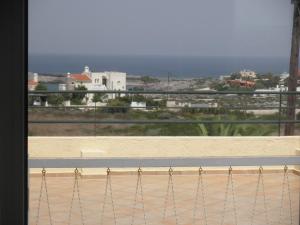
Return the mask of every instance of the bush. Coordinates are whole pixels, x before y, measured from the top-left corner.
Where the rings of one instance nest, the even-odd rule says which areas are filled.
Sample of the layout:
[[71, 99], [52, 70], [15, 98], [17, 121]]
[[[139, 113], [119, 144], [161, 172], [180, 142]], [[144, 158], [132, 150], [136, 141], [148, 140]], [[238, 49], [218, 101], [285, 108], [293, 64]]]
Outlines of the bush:
[[47, 91], [47, 86], [44, 84], [40, 83], [39, 82], [35, 88], [36, 91]]
[[[82, 102], [84, 98], [86, 95], [86, 93], [72, 93], [71, 102], [73, 104], [78, 105], [82, 104]], [[82, 85], [74, 88], [76, 89], [75, 90], [81, 91], [85, 91], [88, 89], [84, 86]]]
[[148, 76], [143, 76], [142, 78], [141, 76], [141, 81], [143, 81], [145, 83], [156, 83], [160, 81], [159, 79]]
[[[128, 108], [130, 104], [126, 101], [125, 101], [121, 98], [115, 98], [117, 99], [112, 99], [108, 102], [107, 106], [111, 106], [106, 109], [104, 109], [104, 112], [111, 113], [126, 113], [128, 112]], [[125, 108], [122, 108], [123, 107]]]
[[95, 93], [93, 96], [92, 101], [95, 102], [102, 102], [102, 97], [105, 95], [101, 93]]
[[52, 95], [48, 96], [48, 103], [52, 105], [59, 106], [57, 105], [62, 105], [64, 101], [64, 97], [62, 95], [56, 94], [54, 95]]

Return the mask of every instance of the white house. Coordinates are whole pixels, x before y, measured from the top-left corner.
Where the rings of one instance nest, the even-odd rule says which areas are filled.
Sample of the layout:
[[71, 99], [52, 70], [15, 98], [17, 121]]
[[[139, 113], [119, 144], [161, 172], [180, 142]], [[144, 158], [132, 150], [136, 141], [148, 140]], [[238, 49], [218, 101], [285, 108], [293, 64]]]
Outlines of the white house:
[[256, 77], [256, 73], [254, 71], [248, 70], [244, 70], [240, 71], [240, 74], [242, 78], [251, 78], [255, 79]]
[[[67, 76], [66, 89], [68, 90], [72, 90], [76, 87], [81, 86], [79, 85], [85, 86], [88, 90], [93, 91], [113, 90], [118, 91], [125, 91], [126, 89], [126, 73], [120, 72], [104, 71], [106, 72], [94, 72], [90, 71], [89, 67], [85, 66], [84, 70], [82, 73], [78, 74], [72, 74], [68, 73]], [[115, 98], [115, 94], [107, 94], [108, 98], [111, 98], [109, 99]], [[88, 101], [92, 101], [93, 94], [88, 94]], [[64, 89], [63, 85], [61, 89]]]

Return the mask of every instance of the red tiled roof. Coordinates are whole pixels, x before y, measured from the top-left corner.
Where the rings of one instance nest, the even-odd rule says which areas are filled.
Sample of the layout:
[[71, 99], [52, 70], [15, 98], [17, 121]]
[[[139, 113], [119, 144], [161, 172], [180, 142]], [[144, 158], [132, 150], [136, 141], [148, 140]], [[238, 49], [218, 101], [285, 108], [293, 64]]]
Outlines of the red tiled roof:
[[28, 85], [37, 85], [39, 83], [33, 80], [28, 80]]
[[91, 81], [91, 80], [87, 75], [83, 74], [70, 74], [70, 76], [73, 80], [80, 81]]
[[238, 80], [228, 80], [227, 83], [232, 84], [237, 84], [242, 86], [243, 85], [250, 87], [251, 87], [255, 86], [255, 82], [250, 81]]

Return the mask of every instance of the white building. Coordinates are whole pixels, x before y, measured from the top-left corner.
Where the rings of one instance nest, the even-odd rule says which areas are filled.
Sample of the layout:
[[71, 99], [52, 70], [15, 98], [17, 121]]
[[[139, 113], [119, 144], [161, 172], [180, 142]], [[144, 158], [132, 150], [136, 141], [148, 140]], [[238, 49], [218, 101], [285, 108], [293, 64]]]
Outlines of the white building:
[[280, 75], [280, 79], [287, 79], [289, 77], [289, 73], [285, 72], [281, 74]]
[[287, 87], [283, 85], [277, 85], [276, 87], [267, 89], [257, 89], [253, 92], [266, 92], [266, 93], [260, 94], [254, 94], [254, 97], [258, 97], [259, 96], [263, 97], [272, 96], [276, 96], [276, 93], [275, 95], [269, 94], [268, 93], [269, 92], [283, 92], [288, 91], [288, 87]]
[[174, 100], [168, 100], [166, 103], [167, 108], [171, 111], [178, 111], [182, 110], [179, 108], [191, 107], [191, 103], [189, 102], [185, 102]]
[[239, 72], [242, 78], [251, 78], [255, 79], [256, 77], [256, 73], [254, 71], [248, 70], [243, 70]]
[[61, 91], [66, 91], [67, 89], [67, 85], [65, 84], [58, 84], [58, 89]]
[[281, 74], [280, 75], [280, 83], [284, 83], [285, 80], [288, 79], [289, 75], [289, 73], [285, 72]]
[[35, 90], [35, 88], [38, 84], [38, 73], [28, 73], [28, 90], [31, 91]]
[[[72, 90], [76, 87], [80, 86], [84, 86], [88, 89], [86, 90], [95, 91], [111, 90], [120, 91], [125, 91], [126, 89], [126, 73], [120, 72], [104, 71], [106, 72], [94, 72], [90, 71], [89, 67], [85, 66], [84, 70], [82, 73], [78, 74], [72, 74], [68, 73], [67, 76], [66, 89], [68, 90]], [[107, 95], [109, 99], [115, 98], [115, 94], [109, 94]], [[88, 94], [88, 101], [92, 101], [93, 94]], [[62, 90], [66, 88], [62, 86], [61, 86]]]
[[141, 110], [145, 110], [146, 108], [146, 102], [138, 102], [132, 101], [130, 105], [131, 108]]
[[220, 81], [224, 81], [229, 79], [232, 77], [229, 75], [221, 75], [219, 78]]

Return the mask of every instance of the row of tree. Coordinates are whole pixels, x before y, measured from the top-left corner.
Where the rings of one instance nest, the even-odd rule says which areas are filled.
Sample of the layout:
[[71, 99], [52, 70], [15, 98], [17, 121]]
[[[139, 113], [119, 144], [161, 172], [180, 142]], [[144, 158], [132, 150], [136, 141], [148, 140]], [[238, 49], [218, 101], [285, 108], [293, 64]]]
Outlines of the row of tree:
[[[71, 104], [76, 105], [80, 105], [86, 100], [87, 96], [85, 93], [64, 93], [60, 94], [48, 94], [46, 98], [47, 98], [47, 101], [49, 104], [57, 106], [57, 105], [61, 105], [65, 102], [63, 101], [71, 101]], [[95, 93], [93, 96], [92, 101], [95, 102], [102, 102], [102, 100], [104, 96], [104, 94], [100, 93]], [[38, 83], [38, 84], [35, 88], [36, 91], [47, 91], [47, 87], [46, 85], [42, 83]], [[84, 86], [82, 85], [74, 88], [74, 90], [82, 91], [86, 91], [88, 89]], [[33, 101], [35, 97], [33, 97]]]

